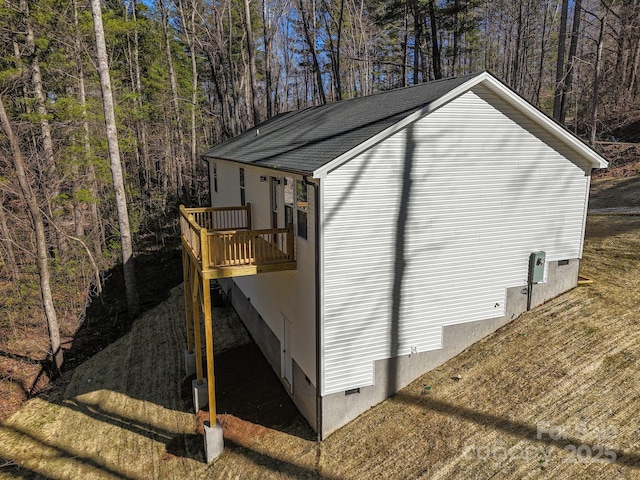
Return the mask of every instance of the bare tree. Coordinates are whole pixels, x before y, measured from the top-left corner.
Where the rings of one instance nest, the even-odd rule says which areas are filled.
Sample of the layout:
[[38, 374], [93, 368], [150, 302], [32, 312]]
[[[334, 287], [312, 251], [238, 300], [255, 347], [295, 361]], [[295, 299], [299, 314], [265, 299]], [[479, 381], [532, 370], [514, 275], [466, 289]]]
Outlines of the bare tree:
[[250, 0], [244, 0], [244, 17], [248, 56], [249, 60], [249, 73], [250, 77], [249, 81], [250, 85], [252, 114], [253, 118], [253, 124], [257, 125], [260, 119], [259, 112], [259, 107], [257, 83], [257, 74], [255, 58], [255, 47], [251, 22]]
[[[46, 196], [48, 215], [51, 220], [54, 218], [52, 205], [59, 193], [58, 184], [56, 177], [56, 165], [53, 144], [51, 127], [48, 118], [48, 111], [46, 104], [42, 76], [34, 31], [31, 20], [31, 15], [27, 0], [21, 0], [20, 5], [24, 16], [26, 32], [25, 38], [31, 65], [31, 78], [35, 95], [36, 111], [38, 113], [41, 132], [41, 140], [44, 153], [44, 171], [39, 173], [44, 174], [43, 188], [48, 191]], [[55, 231], [50, 228], [49, 233], [56, 241], [58, 249], [63, 252], [66, 248], [63, 238], [56, 235]]]
[[185, 15], [184, 0], [178, 0], [178, 5], [183, 24], [184, 35], [189, 49], [189, 54], [191, 62], [191, 91], [190, 114], [191, 125], [190, 126], [190, 170], [192, 173], [191, 183], [190, 187], [193, 192], [196, 187], [195, 183], [197, 168], [197, 134], [196, 111], [198, 107], [198, 74], [195, 43], [196, 31], [196, 26], [197, 0], [191, 0], [190, 5], [190, 10]]
[[567, 22], [568, 12], [568, 6], [569, 0], [563, 0], [562, 5], [559, 36], [558, 41], [555, 90], [553, 112], [553, 118], [560, 121], [561, 115], [561, 107], [564, 88], [564, 66]]
[[[173, 142], [177, 148], [175, 156], [177, 161], [176, 170], [176, 180], [178, 196], [182, 194], [183, 181], [185, 172], [184, 165], [184, 142], [182, 124], [182, 118], [180, 114], [178, 87], [177, 79], [172, 55], [171, 44], [171, 31], [169, 23], [171, 1], [158, 0], [158, 7], [161, 13], [162, 26], [165, 46], [165, 51], [172, 97], [172, 106], [173, 124], [174, 128], [170, 129], [173, 133], [173, 139], [167, 138], [170, 146]], [[168, 171], [166, 176], [170, 176], [172, 172]], [[168, 155], [169, 160], [174, 155]], [[168, 167], [172, 162], [167, 162]]]
[[102, 222], [98, 210], [98, 205], [95, 199], [97, 196], [97, 186], [95, 169], [91, 160], [92, 155], [89, 137], [89, 123], [87, 117], [87, 110], [86, 93], [82, 55], [83, 51], [80, 38], [81, 32], [78, 19], [78, 14], [77, 1], [73, 0], [74, 20], [74, 25], [76, 29], [75, 39], [75, 45], [78, 86], [78, 95], [80, 104], [82, 120], [82, 136], [83, 150], [87, 163], [89, 190], [94, 199], [89, 204], [90, 213], [94, 231], [92, 237], [94, 255], [97, 259], [102, 257], [102, 248], [105, 244], [104, 233], [102, 226]]
[[9, 273], [8, 278], [11, 280], [16, 280], [19, 274], [19, 270], [13, 246], [13, 239], [11, 238], [9, 229], [7, 224], [4, 203], [4, 193], [0, 201], [0, 241], [4, 248], [5, 252], [5, 263]]
[[326, 104], [326, 98], [322, 78], [322, 73], [320, 69], [316, 47], [314, 39], [312, 35], [310, 24], [310, 17], [315, 19], [315, 9], [311, 12], [307, 12], [304, 6], [304, 0], [298, 0], [298, 6], [300, 10], [300, 17], [301, 17], [304, 34], [312, 61], [315, 78], [316, 89], [319, 97], [320, 104], [322, 105]]
[[63, 352], [61, 348], [60, 331], [50, 285], [50, 275], [48, 261], [48, 253], [43, 216], [40, 210], [36, 196], [27, 178], [26, 168], [18, 140], [14, 132], [5, 109], [3, 97], [0, 93], [0, 124], [10, 144], [12, 159], [21, 192], [28, 209], [36, 240], [36, 260], [39, 276], [42, 301], [47, 323], [51, 350], [52, 362], [56, 369], [60, 369], [63, 362]]
[[119, 149], [113, 98], [105, 39], [101, 11], [100, 0], [91, 0], [91, 4], [96, 42], [96, 52], [102, 93], [106, 132], [116, 204], [120, 233], [123, 265], [129, 317], [134, 318], [139, 312], [140, 308], [135, 273], [132, 236], [130, 230], [128, 210]]
[[590, 143], [592, 147], [595, 147], [597, 136], [597, 132], [599, 97], [601, 79], [602, 63], [602, 58], [604, 43], [604, 35], [610, 10], [607, 8], [601, 18], [598, 18], [600, 25], [598, 38], [596, 48], [596, 56], [593, 77], [593, 96], [591, 110], [591, 116]]
[[436, 10], [436, 6], [434, 0], [429, 0], [429, 14], [431, 30], [432, 58], [433, 75], [436, 80], [442, 78], [440, 50], [438, 40], [438, 34]]
[[273, 114], [272, 85], [272, 50], [273, 34], [271, 22], [271, 14], [266, 0], [262, 0], [262, 16], [263, 32], [264, 54], [265, 91], [266, 103], [266, 115], [267, 119], [271, 118]]
[[581, 20], [582, 0], [575, 0], [574, 7], [574, 15], [573, 20], [569, 54], [569, 64], [565, 80], [563, 83], [563, 91], [561, 97], [560, 117], [559, 118], [560, 124], [565, 122], [568, 105], [567, 96], [571, 89], [572, 88], [575, 69], [576, 54]]

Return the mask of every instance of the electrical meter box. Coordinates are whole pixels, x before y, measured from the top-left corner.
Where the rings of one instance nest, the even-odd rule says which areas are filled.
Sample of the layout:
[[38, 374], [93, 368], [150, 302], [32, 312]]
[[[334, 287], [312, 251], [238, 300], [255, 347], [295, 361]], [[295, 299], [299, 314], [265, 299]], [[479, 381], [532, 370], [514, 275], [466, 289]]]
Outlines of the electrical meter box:
[[542, 282], [544, 280], [545, 258], [546, 256], [544, 251], [539, 251], [531, 253], [529, 261], [529, 283], [534, 284]]

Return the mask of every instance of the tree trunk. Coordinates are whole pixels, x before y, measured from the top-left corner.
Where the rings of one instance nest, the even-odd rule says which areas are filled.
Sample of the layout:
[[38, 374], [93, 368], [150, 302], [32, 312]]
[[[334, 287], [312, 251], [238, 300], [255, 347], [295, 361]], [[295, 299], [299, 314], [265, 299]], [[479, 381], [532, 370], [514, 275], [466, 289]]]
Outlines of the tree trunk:
[[250, 86], [251, 96], [251, 102], [253, 122], [254, 126], [259, 123], [259, 107], [257, 85], [257, 73], [255, 59], [255, 48], [251, 21], [250, 0], [244, 0], [244, 19], [247, 42], [247, 47], [249, 63]]
[[271, 48], [272, 40], [273, 36], [271, 28], [271, 22], [270, 13], [268, 9], [267, 1], [263, 0], [262, 11], [263, 34], [265, 65], [264, 69], [265, 73], [266, 118], [268, 119], [273, 116], [273, 107], [272, 92], [273, 88], [272, 83]]
[[457, 66], [459, 61], [460, 41], [461, 32], [460, 19], [461, 14], [460, 9], [459, 0], [454, 0], [453, 25], [453, 40], [451, 68], [451, 72], [452, 76], [457, 76]]
[[340, 0], [340, 7], [338, 20], [333, 22], [336, 24], [336, 37], [335, 48], [334, 46], [332, 37], [327, 24], [328, 35], [331, 55], [330, 55], [333, 74], [333, 84], [335, 93], [334, 98], [337, 100], [342, 100], [341, 71], [340, 61], [341, 57], [341, 47], [342, 33], [344, 14], [344, 0]]
[[438, 35], [435, 0], [429, 0], [429, 10], [431, 33], [432, 53], [433, 73], [436, 80], [442, 78], [440, 49], [438, 42]]
[[0, 123], [10, 144], [13, 162], [21, 191], [28, 208], [36, 238], [36, 261], [39, 274], [41, 295], [47, 324], [51, 348], [52, 362], [55, 368], [59, 370], [63, 362], [63, 352], [61, 348], [60, 332], [50, 286], [50, 276], [48, 262], [48, 252], [43, 218], [34, 192], [31, 187], [27, 178], [26, 169], [17, 138], [12, 128], [5, 110], [3, 98], [0, 94]]
[[639, 41], [634, 50], [633, 55], [633, 60], [631, 70], [629, 74], [628, 88], [632, 93], [632, 98], [635, 100], [637, 97], [637, 87], [636, 89], [637, 74], [640, 64], [640, 43]]
[[542, 34], [540, 40], [541, 40], [540, 47], [540, 57], [538, 73], [538, 77], [536, 80], [535, 104], [538, 108], [540, 105], [540, 97], [542, 85], [542, 81], [544, 72], [544, 61], [546, 53], [547, 24], [547, 19], [548, 15], [547, 6], [543, 10], [543, 15]]
[[[53, 221], [54, 217], [52, 204], [55, 200], [59, 193], [58, 184], [56, 177], [56, 167], [51, 130], [48, 118], [48, 111], [46, 107], [46, 103], [39, 60], [35, 42], [35, 38], [31, 22], [29, 7], [26, 0], [21, 0], [21, 8], [25, 15], [26, 37], [26, 42], [31, 58], [31, 77], [33, 85], [36, 103], [36, 111], [39, 117], [43, 152], [44, 152], [44, 172], [39, 172], [45, 176], [42, 182], [46, 190], [46, 202], [49, 221]], [[51, 237], [55, 242], [60, 253], [63, 253], [66, 249], [63, 235], [57, 235], [54, 229], [50, 229], [49, 233]]]
[[[233, 57], [233, 45], [234, 31], [233, 27], [234, 25], [232, 13], [232, 4], [231, 0], [228, 0], [228, 26], [227, 53], [226, 62], [228, 66], [230, 86], [231, 95], [226, 95], [230, 103], [233, 123], [232, 126], [232, 131], [234, 135], [239, 133], [244, 130], [241, 126], [239, 110], [240, 101], [239, 100], [236, 86], [237, 84], [234, 66], [232, 61]], [[229, 92], [229, 85], [225, 84], [225, 89]]]
[[405, 87], [407, 84], [407, 70], [408, 48], [408, 26], [409, 6], [407, 1], [405, 5], [403, 24], [404, 30], [403, 34], [402, 53], [401, 80], [400, 87]]
[[92, 154], [89, 137], [89, 124], [87, 118], [86, 90], [85, 86], [81, 44], [79, 23], [78, 19], [77, 2], [73, 0], [74, 16], [74, 24], [76, 28], [76, 36], [75, 40], [79, 98], [81, 108], [82, 122], [83, 150], [87, 164], [87, 172], [88, 176], [87, 180], [91, 199], [89, 207], [93, 231], [91, 236], [95, 258], [102, 259], [102, 248], [107, 246], [98, 209], [98, 201], [96, 175], [92, 159]]
[[196, 112], [198, 109], [198, 75], [197, 62], [194, 37], [196, 33], [195, 30], [195, 19], [196, 7], [194, 2], [192, 9], [190, 18], [191, 26], [190, 54], [192, 75], [192, 94], [190, 110], [191, 116], [190, 155], [192, 176], [191, 181], [191, 193], [195, 194], [197, 189], [198, 167], [197, 142], [197, 117]]
[[160, 0], [158, 7], [160, 8], [162, 17], [162, 24], [165, 46], [165, 52], [168, 69], [172, 99], [172, 112], [174, 117], [173, 122], [175, 128], [171, 130], [175, 132], [173, 141], [177, 144], [177, 151], [175, 155], [177, 164], [176, 181], [176, 192], [179, 199], [183, 191], [184, 169], [184, 141], [182, 133], [182, 121], [180, 113], [177, 80], [174, 67], [171, 49], [171, 39], [169, 31], [169, 18], [168, 7], [165, 8], [164, 0]]
[[574, 66], [577, 48], [579, 32], [581, 20], [581, 8], [582, 0], [575, 0], [574, 9], [574, 15], [572, 27], [572, 34], [570, 43], [569, 58], [569, 64], [568, 69], [563, 87], [563, 91], [561, 99], [561, 111], [559, 121], [564, 124], [568, 107], [567, 96], [572, 87], [575, 67]]
[[520, 77], [521, 75], [521, 67], [520, 56], [523, 33], [523, 9], [522, 0], [518, 0], [518, 13], [516, 25], [515, 51], [512, 60], [512, 76], [511, 87], [517, 92], [521, 93]]
[[195, 0], [191, 2], [191, 9], [187, 16], [184, 9], [183, 0], [179, 0], [178, 4], [184, 27], [184, 32], [189, 52], [191, 67], [191, 91], [190, 118], [190, 169], [192, 176], [189, 189], [191, 194], [196, 194], [197, 164], [197, 139], [196, 134], [197, 130], [196, 113], [198, 101], [198, 77], [195, 40], [196, 32], [195, 30], [196, 4]]
[[315, 44], [311, 34], [309, 22], [309, 15], [305, 10], [303, 4], [303, 0], [298, 0], [298, 5], [300, 9], [300, 15], [302, 19], [304, 35], [312, 58], [313, 69], [315, 74], [316, 89], [319, 97], [320, 104], [322, 105], [326, 104], [326, 98], [323, 84], [321, 71], [319, 65]]
[[5, 264], [9, 273], [8, 278], [11, 280], [16, 280], [19, 274], [19, 270], [13, 246], [13, 241], [11, 238], [9, 229], [7, 224], [5, 211], [3, 203], [4, 203], [4, 198], [0, 203], [0, 233], [2, 242], [6, 253], [5, 256]]
[[413, 24], [414, 36], [413, 61], [413, 67], [412, 84], [416, 86], [419, 82], [420, 63], [422, 35], [422, 23], [420, 19], [419, 4], [417, 0], [412, 0], [411, 5], [412, 3], [414, 26]]
[[130, 228], [125, 189], [120, 158], [113, 97], [112, 93], [107, 53], [102, 20], [100, 0], [91, 0], [91, 6], [93, 15], [97, 58], [103, 101], [106, 131], [112, 177], [114, 186], [121, 241], [123, 267], [129, 318], [137, 317], [140, 309], [135, 274], [132, 239]]
[[[140, 66], [139, 55], [139, 34], [137, 20], [137, 8], [136, 0], [132, 0], [132, 17], [135, 25], [133, 35], [134, 45], [133, 52], [133, 59], [135, 75], [135, 90], [137, 98], [136, 102], [139, 110], [142, 111], [142, 90]], [[143, 167], [143, 177], [145, 181], [145, 188], [149, 196], [149, 183], [151, 176], [150, 157], [147, 136], [147, 126], [144, 120], [137, 121], [137, 129], [139, 133], [141, 152]]]
[[590, 144], [592, 148], [595, 148], [597, 136], [598, 106], [599, 96], [599, 89], [601, 77], [602, 59], [604, 33], [606, 28], [607, 16], [609, 11], [607, 9], [599, 23], [601, 23], [598, 37], [596, 58], [594, 68], [593, 92], [592, 93], [593, 97], [591, 119]]
[[559, 36], [558, 41], [558, 51], [556, 69], [556, 82], [554, 98], [553, 114], [553, 118], [560, 122], [561, 116], [561, 109], [563, 93], [564, 89], [563, 84], [566, 35], [567, 20], [568, 12], [568, 4], [569, 0], [563, 0], [562, 5]]

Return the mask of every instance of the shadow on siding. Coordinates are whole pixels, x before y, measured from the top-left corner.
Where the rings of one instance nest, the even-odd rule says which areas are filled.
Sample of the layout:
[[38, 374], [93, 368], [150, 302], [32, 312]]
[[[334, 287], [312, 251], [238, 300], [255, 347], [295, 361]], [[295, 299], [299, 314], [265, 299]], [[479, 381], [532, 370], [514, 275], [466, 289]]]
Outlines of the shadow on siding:
[[411, 123], [406, 130], [406, 144], [404, 158], [404, 165], [402, 177], [402, 186], [400, 202], [396, 224], [394, 263], [394, 273], [392, 289], [392, 300], [390, 330], [390, 355], [387, 383], [387, 393], [391, 394], [399, 390], [398, 377], [398, 357], [400, 345], [400, 318], [403, 282], [406, 264], [405, 256], [406, 242], [406, 232], [411, 192], [412, 181], [411, 176], [413, 165], [415, 150], [414, 130], [415, 126]]

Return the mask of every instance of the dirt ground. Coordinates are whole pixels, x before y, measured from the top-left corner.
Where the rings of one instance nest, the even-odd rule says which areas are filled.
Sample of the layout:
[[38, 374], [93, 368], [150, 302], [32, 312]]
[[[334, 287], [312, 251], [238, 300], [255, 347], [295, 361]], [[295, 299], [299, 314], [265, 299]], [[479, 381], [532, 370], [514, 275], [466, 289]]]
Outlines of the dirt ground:
[[[280, 388], [279, 383], [229, 309], [216, 309], [214, 331], [221, 342], [216, 345], [217, 388], [226, 449], [213, 465], [203, 463], [202, 440], [190, 404], [182, 362], [184, 343], [183, 300], [181, 287], [173, 289], [169, 298], [135, 321], [130, 332], [64, 376], [51, 391], [32, 400], [0, 426], [0, 479], [9, 478], [222, 478], [317, 478], [340, 479], [385, 478], [640, 478], [640, 279], [640, 216], [598, 216], [589, 218], [581, 273], [596, 280], [594, 284], [574, 289], [521, 317], [370, 410], [319, 444]], [[593, 201], [604, 206], [628, 206], [637, 191], [634, 183], [595, 180]]]

